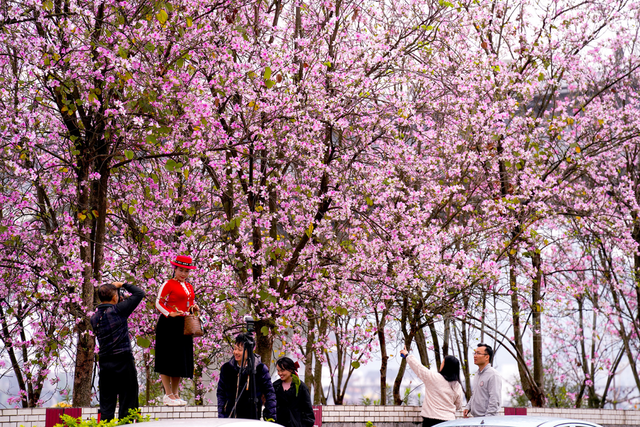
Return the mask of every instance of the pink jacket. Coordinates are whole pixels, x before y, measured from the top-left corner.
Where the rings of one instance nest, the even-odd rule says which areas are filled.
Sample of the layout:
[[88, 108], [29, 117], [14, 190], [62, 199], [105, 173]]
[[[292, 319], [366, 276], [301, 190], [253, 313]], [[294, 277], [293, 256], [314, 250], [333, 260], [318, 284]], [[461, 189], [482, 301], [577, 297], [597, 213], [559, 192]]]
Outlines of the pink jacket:
[[418, 359], [409, 354], [407, 361], [412, 370], [424, 383], [425, 388], [424, 397], [421, 413], [422, 417], [440, 420], [454, 420], [456, 410], [461, 410], [463, 403], [463, 393], [461, 385], [457, 382], [449, 383], [437, 370], [430, 370], [423, 366]]

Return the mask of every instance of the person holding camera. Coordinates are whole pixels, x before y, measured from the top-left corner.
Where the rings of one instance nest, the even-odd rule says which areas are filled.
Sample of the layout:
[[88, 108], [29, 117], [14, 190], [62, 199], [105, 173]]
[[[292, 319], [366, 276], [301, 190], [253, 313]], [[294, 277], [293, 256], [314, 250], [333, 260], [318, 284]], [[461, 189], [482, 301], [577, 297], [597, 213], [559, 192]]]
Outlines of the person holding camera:
[[281, 357], [276, 363], [277, 374], [280, 378], [273, 383], [276, 395], [278, 424], [288, 427], [313, 427], [315, 423], [315, 417], [311, 401], [309, 389], [304, 382], [302, 382], [298, 376], [297, 371], [299, 364], [288, 357]]
[[184, 406], [188, 403], [179, 397], [179, 387], [181, 378], [193, 378], [194, 364], [193, 336], [184, 334], [185, 316], [192, 310], [198, 311], [198, 307], [195, 303], [195, 293], [191, 284], [186, 282], [191, 270], [196, 269], [190, 256], [178, 255], [175, 260], [169, 261], [174, 267], [174, 277], [162, 285], [158, 293], [156, 301], [156, 307], [161, 313], [156, 326], [155, 361], [155, 371], [159, 372], [165, 393], [163, 397], [163, 404], [169, 406]]
[[[251, 333], [236, 335], [232, 359], [221, 366], [219, 382], [217, 386], [218, 418], [236, 418], [259, 419], [261, 412], [265, 421], [276, 421], [276, 397], [268, 367], [261, 361], [259, 356], [251, 354], [255, 343]], [[252, 403], [250, 381], [254, 381], [256, 399]], [[250, 380], [252, 367], [255, 378]]]
[[456, 419], [456, 411], [462, 408], [464, 395], [462, 389], [460, 381], [460, 363], [456, 357], [447, 354], [442, 362], [439, 370], [431, 370], [422, 365], [419, 360], [409, 354], [405, 347], [404, 349], [400, 351], [401, 357], [406, 358], [407, 362], [415, 374], [423, 381], [425, 388], [425, 393], [421, 413], [423, 418], [422, 427], [430, 427], [445, 421]]
[[[98, 296], [101, 302], [96, 309], [90, 320], [94, 333], [97, 338], [99, 347], [98, 361], [100, 370], [99, 379], [99, 395], [101, 420], [109, 421], [114, 418], [117, 399], [120, 403], [118, 416], [121, 419], [129, 415], [129, 409], [138, 409], [138, 391], [137, 372], [131, 346], [128, 325], [128, 318], [145, 296], [145, 291], [133, 285], [120, 282], [113, 282], [101, 285], [98, 290]], [[121, 287], [130, 293], [130, 297], [123, 299], [120, 294]]]

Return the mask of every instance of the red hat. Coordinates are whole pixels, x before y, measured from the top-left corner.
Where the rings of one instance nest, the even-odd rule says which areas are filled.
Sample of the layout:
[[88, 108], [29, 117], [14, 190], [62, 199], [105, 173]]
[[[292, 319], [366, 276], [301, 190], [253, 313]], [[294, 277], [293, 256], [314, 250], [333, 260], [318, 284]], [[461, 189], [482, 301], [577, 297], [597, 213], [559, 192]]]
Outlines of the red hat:
[[188, 269], [196, 269], [196, 268], [193, 264], [192, 259], [190, 256], [182, 255], [178, 255], [175, 260], [176, 261], [170, 261], [171, 264], [177, 267], [182, 267]]

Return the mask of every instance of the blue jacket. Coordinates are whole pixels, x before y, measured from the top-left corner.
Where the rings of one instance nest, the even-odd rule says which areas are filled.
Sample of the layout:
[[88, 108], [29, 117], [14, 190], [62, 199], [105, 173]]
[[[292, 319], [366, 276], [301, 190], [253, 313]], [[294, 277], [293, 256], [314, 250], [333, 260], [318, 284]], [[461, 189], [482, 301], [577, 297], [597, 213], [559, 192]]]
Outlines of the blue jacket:
[[[241, 370], [238, 364], [233, 357], [229, 361], [222, 365], [217, 390], [218, 418], [229, 418], [238, 394], [241, 394], [233, 418], [255, 418], [255, 409], [250, 399], [249, 390], [246, 389], [248, 374], [248, 370], [245, 368]], [[255, 376], [256, 386], [256, 395], [258, 402], [258, 414], [262, 413], [264, 419], [272, 419], [276, 422], [276, 397], [269, 371], [266, 365], [262, 363], [259, 356], [255, 355], [255, 363], [256, 371]], [[264, 410], [262, 406], [264, 396]], [[240, 374], [240, 379], [238, 384], [238, 377]]]

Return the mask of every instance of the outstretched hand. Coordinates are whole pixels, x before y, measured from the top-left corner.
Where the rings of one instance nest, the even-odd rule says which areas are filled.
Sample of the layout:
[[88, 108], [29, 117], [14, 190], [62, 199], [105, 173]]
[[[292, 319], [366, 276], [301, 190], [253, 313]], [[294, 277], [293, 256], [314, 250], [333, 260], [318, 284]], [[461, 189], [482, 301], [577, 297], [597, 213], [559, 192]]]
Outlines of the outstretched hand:
[[407, 352], [406, 347], [404, 348], [400, 351], [401, 358], [402, 356], [403, 358], [407, 356], [408, 354], [408, 350]]

